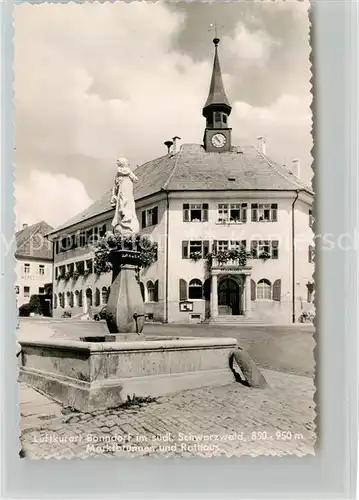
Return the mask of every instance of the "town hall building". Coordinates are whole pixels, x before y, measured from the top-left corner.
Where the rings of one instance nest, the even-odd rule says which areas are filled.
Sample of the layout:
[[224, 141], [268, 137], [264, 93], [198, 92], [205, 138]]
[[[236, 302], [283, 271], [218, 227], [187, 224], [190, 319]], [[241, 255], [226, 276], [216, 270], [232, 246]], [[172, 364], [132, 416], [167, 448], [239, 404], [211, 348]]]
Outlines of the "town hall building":
[[[232, 144], [232, 130], [230, 126], [231, 106], [226, 95], [221, 74], [218, 51], [219, 39], [214, 38], [214, 62], [209, 94], [202, 111], [205, 122], [203, 142], [198, 144], [182, 144], [178, 149], [177, 138], [165, 143], [168, 149], [167, 153], [140, 166], [134, 171], [139, 180], [134, 186], [136, 209], [142, 233], [150, 236], [158, 245], [157, 261], [141, 272], [141, 286], [148, 319], [170, 323], [211, 322], [260, 322], [282, 324], [296, 323], [304, 312], [313, 308], [313, 236], [311, 226], [312, 191], [288, 168], [269, 159], [264, 151], [253, 146]], [[114, 209], [110, 205], [112, 187], [102, 197], [81, 213], [50, 233], [54, 246], [53, 316], [61, 317], [67, 309], [74, 316], [106, 304], [112, 274], [96, 275], [93, 268], [93, 251], [89, 241], [111, 229]], [[230, 249], [245, 249], [248, 257], [243, 263], [231, 258]]]

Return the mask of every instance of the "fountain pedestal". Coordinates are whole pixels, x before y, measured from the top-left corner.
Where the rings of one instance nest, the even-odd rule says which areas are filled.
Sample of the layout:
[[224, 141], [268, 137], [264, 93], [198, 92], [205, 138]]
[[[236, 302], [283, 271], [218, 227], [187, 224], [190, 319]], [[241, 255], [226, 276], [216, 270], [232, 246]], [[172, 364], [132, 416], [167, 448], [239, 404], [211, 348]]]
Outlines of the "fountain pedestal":
[[137, 272], [140, 262], [140, 253], [135, 250], [113, 250], [110, 255], [113, 271], [112, 282], [107, 307], [107, 323], [110, 334], [108, 340], [112, 340], [112, 335], [116, 335], [113, 340], [117, 341], [121, 338], [119, 334], [127, 334], [125, 340], [132, 340], [143, 338], [142, 334], [145, 318], [145, 309], [139, 282], [137, 276]]

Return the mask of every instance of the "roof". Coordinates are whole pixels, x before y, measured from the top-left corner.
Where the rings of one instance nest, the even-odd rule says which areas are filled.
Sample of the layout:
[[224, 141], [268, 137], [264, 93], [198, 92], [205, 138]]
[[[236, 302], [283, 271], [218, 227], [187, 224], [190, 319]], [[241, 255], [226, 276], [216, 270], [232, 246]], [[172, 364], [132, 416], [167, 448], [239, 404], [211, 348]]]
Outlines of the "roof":
[[204, 109], [209, 106], [216, 105], [223, 105], [223, 104], [229, 108], [231, 108], [227, 97], [224, 88], [223, 82], [219, 60], [218, 51], [218, 45], [219, 39], [214, 39], [215, 47], [215, 52], [213, 68], [208, 98], [205, 104]]
[[45, 236], [54, 229], [44, 221], [40, 221], [21, 230], [15, 233], [16, 245], [15, 258], [30, 258], [42, 260], [52, 260], [53, 256], [52, 243]]
[[[230, 152], [217, 153], [207, 152], [201, 144], [184, 144], [176, 154], [163, 156], [146, 163], [136, 169], [136, 175], [139, 180], [134, 186], [134, 196], [136, 201], [145, 198], [161, 191], [200, 191], [257, 190], [270, 191], [274, 190], [291, 191], [300, 189], [311, 193], [311, 189], [300, 181], [288, 168], [272, 161], [253, 146], [237, 147], [232, 147]], [[54, 233], [85, 220], [112, 210], [110, 203], [112, 188], [86, 209], [56, 229]]]

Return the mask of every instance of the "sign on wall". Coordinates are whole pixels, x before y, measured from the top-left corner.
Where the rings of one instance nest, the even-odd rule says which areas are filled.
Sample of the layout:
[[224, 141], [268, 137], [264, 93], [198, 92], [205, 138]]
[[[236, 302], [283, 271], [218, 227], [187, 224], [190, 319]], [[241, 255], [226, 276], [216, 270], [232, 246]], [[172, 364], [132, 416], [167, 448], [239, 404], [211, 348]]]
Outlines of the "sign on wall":
[[193, 310], [193, 302], [186, 301], [184, 302], [180, 302], [179, 306], [180, 310], [180, 312], [192, 312]]

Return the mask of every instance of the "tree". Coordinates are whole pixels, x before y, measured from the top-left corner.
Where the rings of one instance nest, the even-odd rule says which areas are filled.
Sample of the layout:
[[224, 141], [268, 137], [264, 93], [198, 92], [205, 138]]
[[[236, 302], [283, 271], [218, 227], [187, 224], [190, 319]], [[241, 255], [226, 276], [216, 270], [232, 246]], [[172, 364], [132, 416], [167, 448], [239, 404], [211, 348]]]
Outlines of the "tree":
[[36, 314], [41, 314], [42, 310], [41, 303], [40, 299], [38, 295], [32, 295], [30, 298], [29, 306], [30, 312], [32, 312]]

